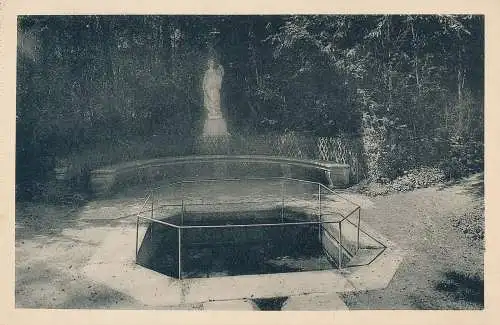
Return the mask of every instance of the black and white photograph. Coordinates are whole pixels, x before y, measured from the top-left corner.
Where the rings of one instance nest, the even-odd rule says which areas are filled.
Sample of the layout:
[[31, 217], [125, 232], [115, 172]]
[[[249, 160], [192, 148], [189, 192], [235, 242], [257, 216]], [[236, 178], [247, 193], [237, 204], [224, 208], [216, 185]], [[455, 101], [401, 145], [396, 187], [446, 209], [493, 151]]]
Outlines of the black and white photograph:
[[484, 310], [485, 201], [484, 196], [485, 16], [480, 14], [98, 14], [17, 15], [15, 126], [15, 309], [222, 311], [472, 310]]

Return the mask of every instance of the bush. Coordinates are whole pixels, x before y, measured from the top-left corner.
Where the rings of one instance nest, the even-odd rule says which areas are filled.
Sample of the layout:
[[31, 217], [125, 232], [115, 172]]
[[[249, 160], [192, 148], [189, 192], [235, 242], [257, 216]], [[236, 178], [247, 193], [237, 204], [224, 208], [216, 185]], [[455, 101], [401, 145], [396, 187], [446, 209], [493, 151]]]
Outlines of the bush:
[[440, 167], [448, 179], [454, 179], [466, 176], [472, 173], [482, 171], [484, 168], [484, 147], [483, 143], [476, 141], [465, 141], [459, 138], [452, 139], [451, 148], [446, 158], [440, 163]]
[[408, 172], [394, 180], [391, 184], [392, 189], [396, 191], [407, 191], [412, 190], [415, 188], [421, 188], [428, 187], [441, 182], [444, 181], [445, 178], [443, 174], [439, 169], [430, 167], [422, 167], [415, 169]]
[[403, 192], [410, 191], [417, 188], [422, 188], [429, 187], [444, 181], [445, 177], [440, 169], [432, 167], [420, 167], [407, 171], [403, 171], [404, 175], [400, 176], [393, 180], [386, 178], [382, 178], [377, 182], [371, 182], [366, 180], [353, 188], [361, 193], [371, 196], [385, 195], [396, 192]]

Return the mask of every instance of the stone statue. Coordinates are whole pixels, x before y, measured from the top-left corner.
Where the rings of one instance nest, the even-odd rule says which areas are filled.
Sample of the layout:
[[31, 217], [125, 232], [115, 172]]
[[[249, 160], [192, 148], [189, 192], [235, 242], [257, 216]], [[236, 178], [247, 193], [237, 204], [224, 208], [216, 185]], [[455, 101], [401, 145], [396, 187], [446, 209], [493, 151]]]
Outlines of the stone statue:
[[221, 91], [222, 81], [224, 74], [224, 70], [222, 66], [216, 63], [214, 59], [210, 58], [208, 61], [208, 68], [205, 73], [203, 79], [204, 108], [208, 111], [208, 117], [205, 122], [203, 133], [203, 136], [226, 136], [228, 135], [226, 122], [221, 111]]
[[214, 59], [209, 59], [208, 64], [208, 68], [205, 73], [203, 80], [204, 102], [204, 106], [208, 111], [208, 119], [220, 118], [222, 117], [220, 104], [220, 94], [222, 82], [222, 79], [224, 75], [224, 68], [220, 65], [216, 65]]

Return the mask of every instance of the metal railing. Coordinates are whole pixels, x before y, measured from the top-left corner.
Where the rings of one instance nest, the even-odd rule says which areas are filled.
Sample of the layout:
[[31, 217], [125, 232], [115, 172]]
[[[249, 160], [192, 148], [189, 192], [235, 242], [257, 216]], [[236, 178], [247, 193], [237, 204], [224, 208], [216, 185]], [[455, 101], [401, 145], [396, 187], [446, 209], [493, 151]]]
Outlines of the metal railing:
[[[340, 270], [343, 266], [343, 252], [352, 258], [360, 248], [360, 231], [361, 211], [360, 206], [345, 198], [321, 183], [285, 177], [276, 177], [274, 178], [217, 179], [203, 180], [193, 180], [177, 182], [169, 184], [175, 194], [179, 193], [180, 188], [181, 197], [166, 196], [162, 199], [161, 194], [162, 187], [157, 187], [148, 191], [141, 209], [137, 214], [136, 227], [135, 249], [136, 263], [139, 252], [139, 229], [141, 220], [150, 223], [150, 235], [153, 236], [153, 225], [157, 224], [177, 230], [178, 260], [178, 278], [182, 279], [182, 231], [188, 229], [212, 229], [274, 227], [289, 227], [305, 225], [318, 225], [318, 239], [322, 244], [324, 233], [337, 243], [338, 251], [337, 262], [323, 246], [323, 251], [330, 260], [335, 262]], [[190, 208], [198, 206], [202, 207], [233, 206], [249, 205], [255, 207], [269, 206], [280, 209], [281, 213], [279, 222], [275, 222], [231, 224], [204, 224], [196, 225], [184, 224], [185, 216]], [[186, 195], [185, 184], [201, 184], [209, 182], [240, 182], [238, 188], [243, 188], [241, 182], [256, 180], [279, 181], [276, 187], [280, 189], [279, 197], [249, 201], [241, 200], [229, 200], [223, 201], [217, 196], [207, 199], [195, 193], [194, 198]], [[350, 251], [344, 242], [342, 224], [346, 220], [357, 229], [354, 251]], [[314, 220], [306, 221], [285, 221], [285, 210], [291, 206], [295, 208], [299, 208]], [[309, 191], [305, 193], [291, 193], [287, 187], [288, 183], [306, 185]], [[176, 222], [167, 222], [168, 214], [161, 213], [164, 208], [174, 209], [181, 219]], [[338, 223], [338, 237], [324, 226]], [[333, 202], [342, 202], [347, 205], [347, 209], [336, 209]], [[348, 220], [357, 213], [357, 223]], [[163, 200], [178, 203], [160, 204]], [[150, 211], [150, 216], [143, 216]], [[223, 211], [215, 209], [215, 213]]]

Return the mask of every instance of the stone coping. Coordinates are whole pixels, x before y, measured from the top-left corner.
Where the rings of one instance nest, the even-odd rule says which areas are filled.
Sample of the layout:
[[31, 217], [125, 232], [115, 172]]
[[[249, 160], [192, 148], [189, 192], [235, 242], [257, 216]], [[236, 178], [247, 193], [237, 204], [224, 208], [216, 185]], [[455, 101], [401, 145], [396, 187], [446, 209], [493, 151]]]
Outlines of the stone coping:
[[[275, 164], [280, 166], [282, 170], [280, 176], [285, 176], [290, 173], [289, 167], [296, 167], [311, 168], [319, 170], [323, 172], [327, 185], [332, 188], [337, 187], [346, 187], [349, 183], [350, 166], [346, 164], [340, 164], [324, 161], [308, 160], [273, 156], [251, 155], [201, 155], [198, 156], [169, 157], [135, 161], [116, 164], [96, 169], [91, 171], [91, 186], [93, 191], [96, 196], [102, 196], [111, 192], [116, 183], [124, 178], [131, 178], [130, 173], [152, 172], [154, 170], [161, 174], [160, 170], [164, 167], [175, 165], [204, 164], [219, 164], [239, 162], [255, 164]], [[190, 177], [197, 177], [195, 174]]]
[[92, 174], [108, 173], [131, 168], [139, 168], [147, 166], [158, 166], [181, 163], [192, 163], [215, 162], [239, 162], [262, 163], [271, 163], [288, 164], [306, 167], [314, 167], [328, 171], [334, 167], [344, 169], [348, 169], [351, 167], [347, 164], [340, 164], [327, 161], [302, 159], [290, 158], [274, 156], [256, 155], [201, 155], [199, 156], [190, 156], [174, 157], [158, 158], [146, 160], [141, 160], [116, 164], [104, 167], [102, 167], [92, 171]]

